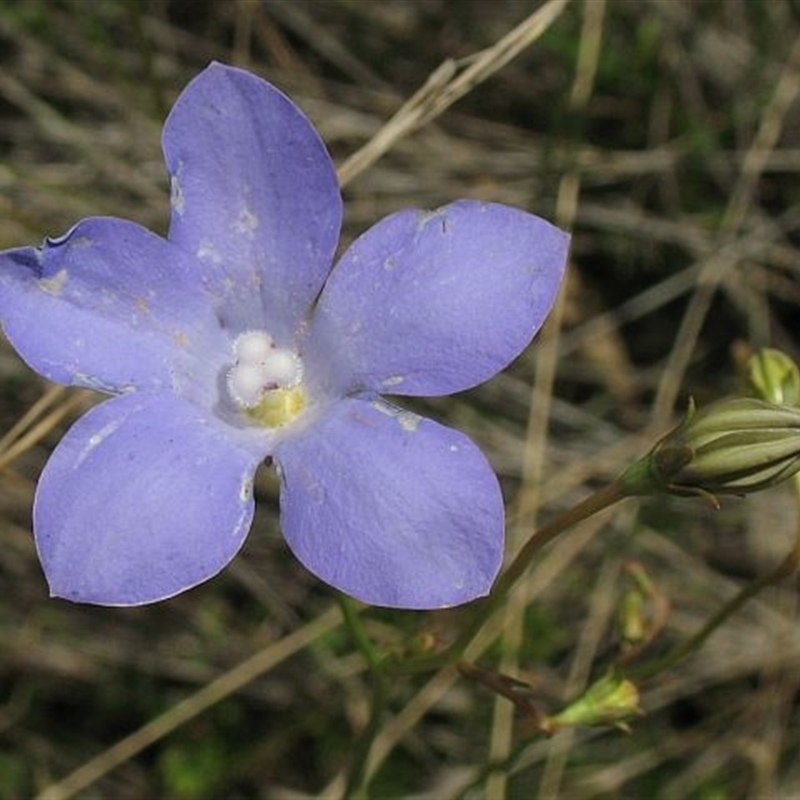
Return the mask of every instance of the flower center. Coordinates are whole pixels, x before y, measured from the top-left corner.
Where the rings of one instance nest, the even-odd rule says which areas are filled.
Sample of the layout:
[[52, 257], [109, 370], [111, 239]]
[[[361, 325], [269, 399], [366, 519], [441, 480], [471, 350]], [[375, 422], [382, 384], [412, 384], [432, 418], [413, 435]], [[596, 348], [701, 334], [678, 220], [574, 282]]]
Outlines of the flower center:
[[264, 331], [249, 331], [240, 335], [235, 341], [233, 347], [234, 362], [227, 374], [227, 387], [231, 399], [253, 422], [266, 427], [279, 427], [289, 422], [299, 414], [305, 405], [305, 393], [302, 382], [303, 366], [299, 356], [292, 351], [277, 347], [271, 337]]

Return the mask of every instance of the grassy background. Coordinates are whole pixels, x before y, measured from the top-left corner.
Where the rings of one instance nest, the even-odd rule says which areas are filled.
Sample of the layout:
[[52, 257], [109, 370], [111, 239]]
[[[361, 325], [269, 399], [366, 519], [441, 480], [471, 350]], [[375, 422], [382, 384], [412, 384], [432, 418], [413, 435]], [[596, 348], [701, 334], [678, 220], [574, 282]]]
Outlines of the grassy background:
[[[426, 413], [468, 431], [485, 450], [501, 477], [509, 508], [509, 551], [546, 519], [615, 475], [665, 430], [691, 394], [703, 403], [737, 388], [732, 347], [774, 345], [797, 357], [800, 130], [800, 4], [783, 0], [574, 0], [535, 43], [440, 116], [394, 144], [386, 155], [347, 184], [345, 242], [390, 211], [469, 197], [511, 203], [557, 220], [574, 232], [571, 269], [562, 307], [537, 343], [504, 374], [474, 392], [419, 404]], [[258, 479], [258, 518], [243, 553], [220, 577], [172, 601], [139, 610], [81, 607], [48, 599], [30, 537], [30, 510], [37, 474], [65, 427], [92, 399], [81, 393], [53, 393], [0, 342], [0, 437], [44, 396], [51, 402], [39, 429], [0, 470], [0, 798], [30, 798], [86, 764], [94, 771], [84, 799], [340, 797], [355, 744], [370, 714], [366, 666], [342, 625], [332, 592], [307, 575], [286, 551], [277, 528], [275, 486], [267, 472]], [[35, 243], [89, 214], [117, 214], [164, 232], [169, 204], [158, 139], [164, 115], [182, 86], [212, 58], [247, 66], [284, 89], [313, 117], [338, 164], [364, 145], [445, 59], [464, 59], [492, 46], [541, 4], [516, 0], [0, 0], [0, 248]], [[791, 579], [752, 602], [692, 657], [640, 687], [645, 714], [628, 737], [616, 731], [577, 731], [543, 741], [507, 702], [447, 671], [396, 682], [370, 755], [371, 798], [759, 798], [800, 796], [798, 583]], [[630, 503], [558, 541], [541, 556], [521, 592], [472, 656], [531, 684], [533, 702], [550, 711], [577, 694], [618, 650], [617, 616], [631, 558], [642, 563], [672, 607], [653, 654], [686, 638], [744, 583], [779, 561], [798, 524], [790, 496], [779, 488], [714, 511], [700, 500]], [[365, 625], [383, 652], [404, 651], [423, 633], [446, 640], [457, 630], [460, 611], [424, 614], [366, 610]], [[129, 753], [108, 748], [134, 733]]]

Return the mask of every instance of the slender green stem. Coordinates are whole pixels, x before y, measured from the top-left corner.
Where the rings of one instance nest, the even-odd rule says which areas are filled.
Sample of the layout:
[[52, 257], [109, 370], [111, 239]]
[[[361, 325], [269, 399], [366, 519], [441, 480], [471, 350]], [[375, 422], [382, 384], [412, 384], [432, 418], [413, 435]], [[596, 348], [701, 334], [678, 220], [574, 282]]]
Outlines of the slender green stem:
[[371, 681], [371, 693], [370, 716], [367, 724], [357, 741], [352, 763], [348, 772], [346, 786], [343, 793], [343, 800], [355, 800], [366, 797], [366, 768], [373, 742], [379, 730], [388, 694], [388, 682], [382, 659], [365, 630], [362, 620], [355, 603], [348, 597], [339, 594], [338, 600], [346, 625], [354, 644], [366, 661]]
[[345, 595], [339, 594], [337, 600], [341, 610], [346, 628], [356, 647], [361, 653], [371, 671], [380, 667], [382, 659], [365, 630], [357, 605], [351, 598]]
[[524, 545], [507, 569], [501, 574], [489, 596], [475, 603], [471, 616], [462, 632], [453, 643], [441, 651], [402, 662], [393, 663], [390, 667], [392, 672], [404, 674], [435, 670], [459, 659], [467, 647], [506, 598], [512, 588], [523, 575], [536, 554], [546, 545], [566, 530], [600, 511], [629, 496], [621, 482], [615, 481], [591, 495], [572, 508], [558, 515], [536, 531]]
[[560, 514], [536, 531], [524, 545], [507, 569], [502, 573], [485, 603], [490, 613], [497, 608], [529, 566], [534, 557], [543, 547], [569, 528], [623, 499], [628, 496], [619, 481], [615, 481], [595, 492], [572, 508]]

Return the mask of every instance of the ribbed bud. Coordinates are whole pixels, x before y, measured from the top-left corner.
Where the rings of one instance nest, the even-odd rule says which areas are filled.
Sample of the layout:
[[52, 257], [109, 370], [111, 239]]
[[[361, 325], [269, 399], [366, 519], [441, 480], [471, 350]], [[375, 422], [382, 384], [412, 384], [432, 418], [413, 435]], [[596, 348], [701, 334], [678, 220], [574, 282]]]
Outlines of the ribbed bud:
[[680, 494], [736, 494], [740, 495], [761, 490], [784, 481], [800, 470], [800, 408], [776, 405], [753, 398], [735, 398], [717, 402], [698, 411], [691, 405], [682, 423], [663, 438], [646, 457], [625, 472], [620, 479], [626, 493], [633, 495], [650, 494], [665, 491]]

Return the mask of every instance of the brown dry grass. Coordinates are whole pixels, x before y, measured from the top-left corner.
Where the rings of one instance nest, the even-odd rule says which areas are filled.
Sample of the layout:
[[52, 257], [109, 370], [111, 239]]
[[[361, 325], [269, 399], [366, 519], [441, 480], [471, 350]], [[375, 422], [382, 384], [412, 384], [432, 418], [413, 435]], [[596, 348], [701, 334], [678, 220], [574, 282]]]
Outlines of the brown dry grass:
[[[562, 304], [538, 342], [511, 370], [475, 392], [422, 405], [427, 412], [466, 430], [483, 446], [501, 476], [509, 505], [511, 550], [542, 520], [616, 474], [667, 426], [690, 392], [704, 402], [736, 387], [728, 350], [735, 341], [776, 346], [797, 357], [800, 38], [797, 5], [788, 1], [574, 0], [506, 65], [498, 43], [541, 4], [524, 0], [183, 0], [6, 0], [0, 7], [0, 248], [33, 243], [89, 214], [121, 215], [163, 232], [168, 206], [158, 138], [164, 113], [185, 82], [212, 58], [250, 67], [288, 92], [315, 120], [347, 180], [347, 239], [394, 209], [475, 197], [510, 203], [558, 220], [574, 232], [572, 276]], [[30, 539], [30, 507], [37, 474], [63, 429], [93, 398], [44, 386], [0, 343], [0, 434], [13, 433], [0, 450], [0, 797], [198, 798], [339, 796], [350, 750], [368, 715], [365, 667], [342, 631], [331, 597], [286, 555], [276, 527], [274, 486], [263, 476], [259, 517], [244, 552], [223, 576], [175, 600], [151, 608], [122, 610], [77, 607], [48, 599]], [[690, 659], [642, 687], [646, 716], [629, 736], [585, 731], [538, 740], [508, 704], [446, 672], [397, 685], [369, 761], [374, 797], [763, 798], [799, 795], [796, 692], [800, 674], [795, 580], [752, 602]], [[657, 649], [689, 636], [742, 582], [778, 561], [796, 526], [796, 511], [780, 489], [714, 512], [699, 501], [633, 503], [584, 526], [547, 549], [499, 622], [470, 652], [530, 682], [547, 709], [578, 693], [612, 651], [626, 559], [641, 560], [673, 605]], [[423, 625], [448, 635], [459, 613], [424, 616], [369, 611], [367, 628], [384, 649], [400, 647]], [[383, 151], [374, 163], [350, 158], [376, 147]], [[482, 63], [499, 71], [482, 80]]]

